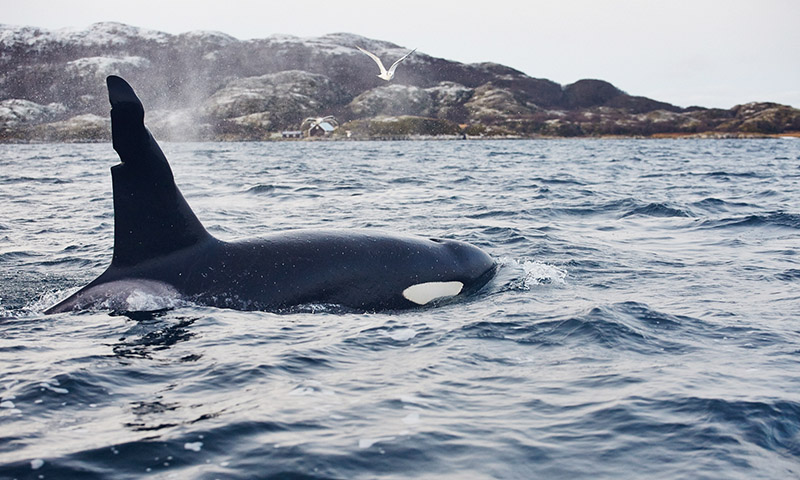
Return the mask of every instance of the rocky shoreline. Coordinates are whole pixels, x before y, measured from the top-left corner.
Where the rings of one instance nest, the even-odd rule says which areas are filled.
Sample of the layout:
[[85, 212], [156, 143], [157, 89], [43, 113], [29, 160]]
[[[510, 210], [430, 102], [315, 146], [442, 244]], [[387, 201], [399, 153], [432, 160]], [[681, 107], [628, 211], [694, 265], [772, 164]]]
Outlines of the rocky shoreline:
[[623, 92], [606, 81], [586, 79], [564, 86], [496, 64], [462, 64], [417, 52], [405, 61], [391, 84], [377, 78], [374, 63], [355, 48], [360, 45], [387, 59], [402, 56], [407, 50], [391, 43], [347, 34], [333, 34], [315, 38], [280, 36], [244, 41], [216, 32], [194, 32], [172, 35], [116, 23], [99, 23], [82, 30], [50, 30], [0, 25], [0, 142], [90, 142], [111, 140], [104, 80], [108, 74], [119, 74], [134, 84], [148, 108], [147, 123], [157, 138], [170, 141], [259, 141], [283, 139], [281, 132], [299, 130], [307, 117], [335, 116], [338, 129], [328, 133], [331, 139], [499, 138], [630, 137], [645, 138], [670, 136], [712, 138], [793, 135], [800, 130], [800, 110], [790, 106], [763, 102], [744, 103], [728, 109], [684, 108]]

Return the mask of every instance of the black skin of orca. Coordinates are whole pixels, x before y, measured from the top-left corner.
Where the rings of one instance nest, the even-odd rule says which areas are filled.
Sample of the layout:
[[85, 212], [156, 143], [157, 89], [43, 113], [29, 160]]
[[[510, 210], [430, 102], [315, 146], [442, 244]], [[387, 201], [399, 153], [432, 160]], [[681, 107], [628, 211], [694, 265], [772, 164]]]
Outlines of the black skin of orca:
[[173, 295], [197, 304], [241, 310], [277, 311], [306, 304], [333, 304], [361, 311], [398, 310], [420, 306], [403, 296], [405, 288], [421, 283], [458, 281], [464, 285], [461, 295], [477, 291], [491, 279], [496, 269], [496, 262], [480, 248], [459, 241], [387, 234], [369, 231], [331, 230], [290, 230], [247, 241], [224, 242], [209, 234], [191, 209], [176, 185], [166, 157], [144, 124], [144, 108], [130, 85], [120, 77], [110, 76], [107, 80], [111, 110], [113, 146], [122, 162], [112, 167], [115, 224], [113, 258], [107, 270], [84, 288], [44, 312], [48, 314], [93, 308], [109, 308], [109, 300], [138, 291]]

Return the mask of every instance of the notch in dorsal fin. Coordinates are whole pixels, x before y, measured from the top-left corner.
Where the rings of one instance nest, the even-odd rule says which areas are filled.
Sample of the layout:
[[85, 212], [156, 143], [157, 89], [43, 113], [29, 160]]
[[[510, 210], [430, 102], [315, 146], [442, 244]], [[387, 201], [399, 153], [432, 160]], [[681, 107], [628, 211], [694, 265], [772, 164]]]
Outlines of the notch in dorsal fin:
[[156, 141], [144, 125], [144, 107], [129, 84], [118, 76], [108, 76], [107, 83], [111, 106], [112, 142], [122, 162], [112, 168], [115, 221], [114, 254], [111, 267], [131, 266], [188, 247], [211, 237], [194, 214], [177, 187], [167, 160]]

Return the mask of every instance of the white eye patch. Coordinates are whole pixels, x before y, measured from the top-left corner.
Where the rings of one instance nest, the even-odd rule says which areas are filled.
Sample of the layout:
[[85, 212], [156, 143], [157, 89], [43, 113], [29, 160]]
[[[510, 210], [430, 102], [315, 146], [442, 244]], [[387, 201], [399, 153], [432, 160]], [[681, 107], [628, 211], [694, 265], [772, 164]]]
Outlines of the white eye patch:
[[463, 283], [456, 281], [450, 281], [448, 282], [430, 282], [413, 285], [405, 289], [402, 293], [405, 298], [410, 301], [419, 305], [425, 305], [437, 299], [455, 296], [459, 294], [463, 288]]

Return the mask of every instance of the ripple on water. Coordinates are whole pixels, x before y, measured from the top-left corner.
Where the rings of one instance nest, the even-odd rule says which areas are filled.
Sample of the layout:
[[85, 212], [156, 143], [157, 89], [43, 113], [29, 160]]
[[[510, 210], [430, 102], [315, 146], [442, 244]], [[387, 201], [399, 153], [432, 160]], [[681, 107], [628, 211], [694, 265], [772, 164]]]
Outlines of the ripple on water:
[[[227, 240], [295, 227], [371, 228], [469, 241], [485, 248], [500, 264], [496, 277], [473, 298], [405, 312], [362, 312], [311, 303], [281, 312], [244, 312], [177, 303], [154, 311], [99, 311], [43, 316], [40, 312], [101, 273], [111, 260], [113, 227], [109, 166], [117, 162], [110, 145], [0, 145], [0, 195], [9, 202], [0, 226], [0, 477], [19, 478], [466, 478], [796, 478], [800, 473], [800, 420], [797, 322], [798, 166], [800, 142], [774, 140], [541, 141], [169, 144], [165, 147], [187, 200], [214, 233]], [[143, 297], [136, 305], [145, 310], [153, 304]]]

